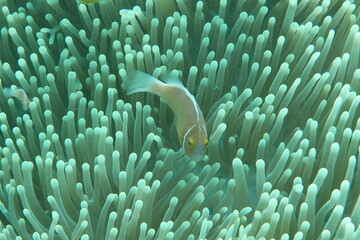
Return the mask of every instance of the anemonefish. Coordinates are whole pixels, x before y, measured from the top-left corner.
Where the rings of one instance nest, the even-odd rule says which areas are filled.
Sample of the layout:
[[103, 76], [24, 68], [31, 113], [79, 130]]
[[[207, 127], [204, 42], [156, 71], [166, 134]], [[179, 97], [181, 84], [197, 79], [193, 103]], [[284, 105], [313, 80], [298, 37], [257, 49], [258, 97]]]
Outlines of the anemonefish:
[[29, 108], [29, 99], [26, 93], [23, 89], [13, 86], [10, 88], [4, 88], [3, 91], [4, 96], [8, 98], [13, 97], [14, 97], [19, 100], [23, 109], [23, 110], [27, 111]]
[[180, 144], [189, 158], [195, 161], [199, 161], [203, 160], [207, 150], [208, 143], [206, 125], [202, 112], [194, 97], [184, 86], [178, 78], [169, 73], [164, 78], [165, 83], [152, 76], [139, 71], [135, 71], [128, 74], [128, 79], [124, 83], [123, 87], [128, 95], [137, 92], [146, 92], [154, 94], [158, 96], [164, 100], [166, 104], [168, 104], [175, 116], [175, 126], [177, 131]]

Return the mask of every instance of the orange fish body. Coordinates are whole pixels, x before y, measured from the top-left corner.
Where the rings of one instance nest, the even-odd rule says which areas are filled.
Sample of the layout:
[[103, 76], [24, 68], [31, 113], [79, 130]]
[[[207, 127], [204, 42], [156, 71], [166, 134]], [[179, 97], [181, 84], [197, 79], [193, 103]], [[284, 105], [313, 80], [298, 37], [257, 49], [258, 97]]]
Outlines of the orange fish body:
[[162, 82], [154, 77], [139, 71], [134, 71], [128, 75], [128, 80], [124, 84], [124, 88], [128, 95], [137, 92], [147, 92], [155, 94], [162, 98], [167, 103], [174, 113], [175, 117], [175, 125], [178, 135], [179, 141], [187, 156], [194, 161], [202, 161], [207, 151], [207, 144], [208, 140], [207, 137], [206, 124], [201, 110], [194, 97], [183, 85], [179, 79], [169, 74], [164, 79], [166, 83]]

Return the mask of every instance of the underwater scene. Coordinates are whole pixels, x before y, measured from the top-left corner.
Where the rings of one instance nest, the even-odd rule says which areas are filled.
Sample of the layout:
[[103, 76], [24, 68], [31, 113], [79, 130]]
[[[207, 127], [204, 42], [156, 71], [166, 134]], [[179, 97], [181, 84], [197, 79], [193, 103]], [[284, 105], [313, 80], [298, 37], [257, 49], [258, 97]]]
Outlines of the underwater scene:
[[356, 0], [67, 0], [0, 0], [0, 240], [243, 240], [305, 240], [360, 239], [360, 2]]

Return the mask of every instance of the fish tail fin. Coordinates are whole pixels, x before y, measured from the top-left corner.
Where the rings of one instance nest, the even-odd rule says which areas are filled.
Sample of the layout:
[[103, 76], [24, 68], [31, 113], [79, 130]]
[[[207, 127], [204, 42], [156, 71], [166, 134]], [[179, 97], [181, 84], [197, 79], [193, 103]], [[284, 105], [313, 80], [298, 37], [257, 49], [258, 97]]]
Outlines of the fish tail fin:
[[127, 75], [128, 79], [124, 82], [123, 87], [127, 94], [128, 95], [139, 92], [147, 92], [151, 93], [156, 94], [156, 86], [160, 84], [164, 84], [161, 81], [154, 77], [148, 74], [144, 73], [140, 71], [133, 71]]

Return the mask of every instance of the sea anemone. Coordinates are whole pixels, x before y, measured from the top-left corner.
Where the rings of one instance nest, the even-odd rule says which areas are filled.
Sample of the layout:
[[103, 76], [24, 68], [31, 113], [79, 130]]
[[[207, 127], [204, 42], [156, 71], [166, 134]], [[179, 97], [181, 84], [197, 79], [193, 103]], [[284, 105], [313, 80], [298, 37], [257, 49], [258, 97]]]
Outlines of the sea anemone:
[[[360, 116], [360, 68], [360, 5], [352, 0], [333, 1], [329, 0], [232, 1], [148, 0], [144, 1], [102, 0], [93, 4], [83, 4], [79, 1], [37, 0], [24, 1], [0, 0], [1, 11], [0, 68], [0, 155], [1, 159], [0, 178], [0, 239], [251, 239], [360, 239], [360, 173], [359, 168]], [[209, 135], [208, 153], [203, 162], [193, 162], [186, 157], [173, 136], [173, 115], [167, 105], [154, 95], [142, 93], [126, 96], [121, 84], [134, 69], [159, 77], [166, 71], [175, 70], [184, 84], [195, 97], [205, 116]], [[12, 87], [24, 90], [29, 98], [28, 111], [17, 98], [4, 96], [4, 89]]]

